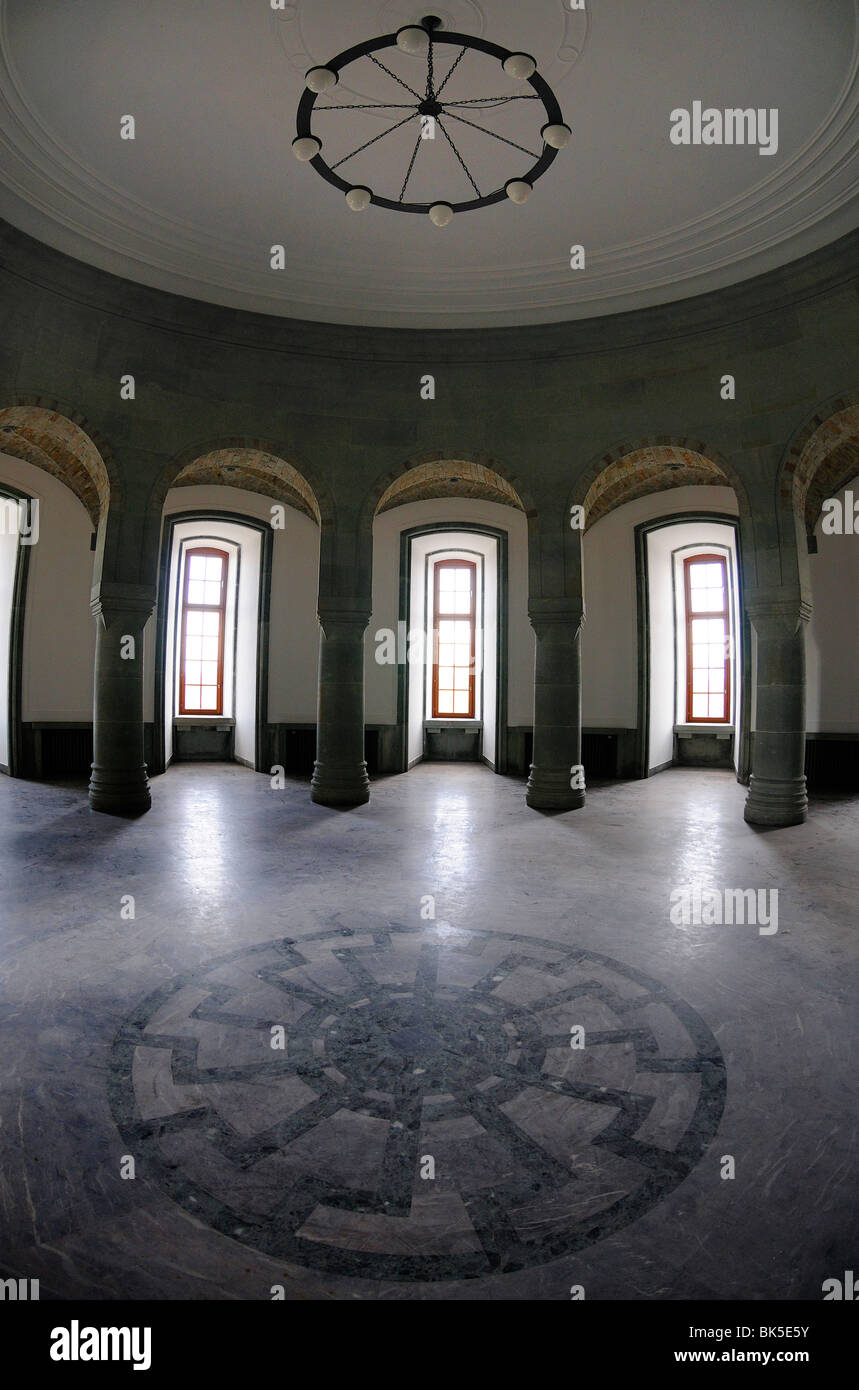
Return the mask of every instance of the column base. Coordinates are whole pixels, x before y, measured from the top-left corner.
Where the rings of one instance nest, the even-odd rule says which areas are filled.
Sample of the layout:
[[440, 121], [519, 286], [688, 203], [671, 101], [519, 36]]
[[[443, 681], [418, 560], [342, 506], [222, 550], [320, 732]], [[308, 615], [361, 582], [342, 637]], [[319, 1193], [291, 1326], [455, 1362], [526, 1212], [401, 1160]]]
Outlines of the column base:
[[113, 815], [135, 816], [143, 814], [151, 808], [151, 792], [145, 763], [138, 769], [128, 770], [118, 773], [99, 768], [93, 764], [89, 786], [89, 803], [92, 810]]
[[803, 823], [807, 818], [808, 805], [805, 776], [786, 780], [763, 779], [752, 774], [749, 784], [749, 791], [744, 810], [744, 819], [751, 824], [782, 827]]
[[323, 764], [316, 760], [311, 781], [311, 799], [314, 803], [336, 808], [357, 806], [370, 802], [370, 785], [365, 762], [345, 768], [334, 768], [329, 764]]
[[585, 789], [575, 789], [570, 787], [570, 772], [541, 769], [532, 763], [526, 791], [526, 803], [530, 808], [540, 810], [563, 811], [581, 808], [585, 804], [586, 794]]

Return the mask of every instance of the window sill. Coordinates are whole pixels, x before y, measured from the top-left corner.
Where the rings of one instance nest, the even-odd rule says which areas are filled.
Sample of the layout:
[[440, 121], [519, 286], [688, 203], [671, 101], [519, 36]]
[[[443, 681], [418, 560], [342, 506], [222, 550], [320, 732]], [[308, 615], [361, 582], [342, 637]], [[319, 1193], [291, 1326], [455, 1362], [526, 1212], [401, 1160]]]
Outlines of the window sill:
[[735, 731], [733, 724], [698, 722], [694, 723], [680, 723], [674, 725], [674, 733], [681, 737], [690, 737], [700, 733], [710, 736], [715, 735], [719, 737], [727, 738], [733, 735]]
[[203, 727], [223, 729], [235, 727], [236, 720], [232, 717], [211, 715], [175, 715], [173, 720], [174, 725]]
[[467, 719], [455, 716], [442, 716], [424, 720], [424, 729], [434, 731], [455, 728], [468, 729], [472, 730], [482, 728], [482, 719]]

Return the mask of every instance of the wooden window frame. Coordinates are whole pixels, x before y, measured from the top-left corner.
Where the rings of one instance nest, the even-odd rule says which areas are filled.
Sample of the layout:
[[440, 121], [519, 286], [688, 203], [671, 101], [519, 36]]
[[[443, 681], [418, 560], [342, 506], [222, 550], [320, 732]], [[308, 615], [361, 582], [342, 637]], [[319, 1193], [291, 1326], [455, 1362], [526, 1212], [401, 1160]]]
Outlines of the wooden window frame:
[[[179, 714], [184, 716], [201, 717], [214, 716], [223, 717], [224, 693], [224, 663], [227, 599], [230, 556], [228, 552], [209, 546], [193, 546], [185, 549], [183, 555], [182, 601], [180, 618], [181, 628], [179, 677]], [[186, 709], [185, 690], [186, 646], [186, 617], [189, 612], [219, 612], [219, 636], [216, 709]], [[219, 557], [223, 561], [220, 602], [217, 606], [209, 604], [191, 604], [188, 600], [188, 588], [190, 580], [190, 562], [192, 557]]]
[[[686, 652], [686, 723], [730, 724], [732, 704], [732, 666], [730, 654], [731, 630], [728, 560], [724, 554], [710, 553], [699, 553], [684, 559], [684, 585]], [[724, 619], [726, 636], [724, 665], [725, 671], [724, 713], [723, 717], [693, 716], [693, 667], [692, 620], [719, 618]], [[691, 601], [691, 567], [703, 563], [719, 563], [722, 569], [724, 602], [723, 610], [693, 613]]]
[[[433, 665], [431, 718], [436, 719], [474, 719], [476, 706], [475, 693], [475, 661], [477, 594], [477, 561], [448, 559], [434, 562], [433, 588], [434, 592], [433, 607]], [[468, 714], [440, 713], [438, 709], [439, 649], [439, 622], [444, 620], [470, 621], [470, 667], [468, 692], [469, 698], [469, 710]], [[471, 607], [469, 615], [440, 613], [440, 574], [442, 569], [458, 569], [469, 568], [472, 572], [471, 597]]]

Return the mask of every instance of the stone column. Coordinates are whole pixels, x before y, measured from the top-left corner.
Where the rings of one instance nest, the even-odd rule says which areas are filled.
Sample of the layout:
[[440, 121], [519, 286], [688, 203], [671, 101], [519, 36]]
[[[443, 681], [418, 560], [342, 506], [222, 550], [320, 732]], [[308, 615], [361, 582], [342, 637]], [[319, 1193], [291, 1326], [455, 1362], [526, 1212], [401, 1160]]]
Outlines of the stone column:
[[151, 799], [144, 755], [143, 701], [143, 630], [154, 606], [154, 591], [146, 586], [102, 583], [93, 592], [91, 607], [97, 625], [94, 696], [94, 751], [89, 791], [90, 806], [95, 810], [118, 815], [137, 815], [150, 809]]
[[370, 616], [369, 610], [354, 598], [320, 599], [318, 613], [322, 632], [320, 648], [317, 735], [317, 755], [311, 785], [311, 797], [314, 802], [331, 807], [357, 806], [369, 801], [369, 783], [364, 756], [364, 652], [363, 635]]
[[756, 711], [753, 736], [752, 770], [744, 815], [748, 823], [772, 826], [787, 826], [803, 822], [807, 816], [805, 766], [805, 655], [804, 624], [810, 616], [810, 605], [799, 599], [769, 601], [755, 600], [747, 603], [746, 607], [757, 635]]
[[537, 637], [536, 652], [533, 756], [525, 799], [531, 808], [543, 810], [569, 810], [585, 805], [584, 788], [571, 786], [572, 769], [581, 765], [581, 682], [580, 637], [584, 610], [580, 599], [533, 599], [529, 605], [529, 617]]

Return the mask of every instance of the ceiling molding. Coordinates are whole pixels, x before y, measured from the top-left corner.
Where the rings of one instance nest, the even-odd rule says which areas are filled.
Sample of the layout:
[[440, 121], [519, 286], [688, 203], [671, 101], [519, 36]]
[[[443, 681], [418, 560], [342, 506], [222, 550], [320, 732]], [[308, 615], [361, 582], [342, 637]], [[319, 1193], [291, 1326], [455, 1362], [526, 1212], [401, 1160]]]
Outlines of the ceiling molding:
[[[495, 327], [545, 323], [628, 312], [713, 291], [783, 265], [845, 234], [859, 223], [859, 45], [855, 42], [829, 98], [825, 116], [803, 131], [793, 150], [754, 165], [755, 181], [647, 234], [591, 244], [585, 273], [571, 272], [556, 234], [555, 205], [577, 181], [576, 151], [545, 194], [545, 209], [533, 198], [525, 211], [504, 206], [468, 216], [469, 237], [492, 237], [495, 217], [517, 217], [525, 235], [513, 251], [503, 242], [478, 265], [456, 254], [456, 241], [447, 241], [453, 253], [440, 264], [436, 241], [427, 266], [398, 266], [385, 251], [393, 233], [379, 210], [369, 210], [379, 254], [344, 255], [342, 237], [351, 235], [350, 217], [329, 188], [309, 193], [306, 214], [316, 249], [312, 257], [301, 256], [274, 277], [262, 252], [277, 236], [263, 216], [255, 228], [250, 196], [248, 234], [227, 235], [221, 219], [207, 215], [206, 189], [172, 204], [166, 186], [160, 203], [136, 189], [133, 171], [121, 182], [84, 153], [88, 130], [69, 131], [39, 103], [25, 72], [44, 58], [13, 48], [8, 0], [0, 10], [0, 211], [13, 225], [65, 253], [142, 284], [227, 307], [312, 321], [399, 327]], [[269, 14], [279, 52], [289, 29], [320, 28], [319, 8], [295, 5], [287, 22]], [[213, 182], [229, 182], [229, 140], [214, 140], [210, 157]], [[607, 59], [585, 34], [577, 36], [577, 72]], [[284, 104], [292, 113], [290, 81], [300, 93], [301, 77], [293, 67], [284, 79]], [[552, 17], [544, 44], [546, 61], [559, 51]], [[98, 71], [81, 49], [81, 74], [96, 80]], [[196, 82], [208, 81], [206, 72], [189, 75], [188, 98], [193, 102]], [[474, 3], [471, 29], [486, 27], [482, 9]], [[455, 0], [458, 22], [467, 22], [468, 3]], [[630, 190], [631, 207], [647, 195], [646, 186]], [[678, 151], [678, 179], [682, 180], [686, 151]], [[596, 194], [590, 185], [583, 196], [589, 206]], [[287, 206], [291, 218], [298, 216], [294, 197]], [[290, 179], [308, 171], [288, 169]], [[796, 103], [788, 114], [797, 122]]]

